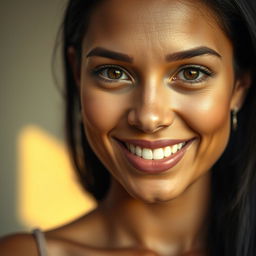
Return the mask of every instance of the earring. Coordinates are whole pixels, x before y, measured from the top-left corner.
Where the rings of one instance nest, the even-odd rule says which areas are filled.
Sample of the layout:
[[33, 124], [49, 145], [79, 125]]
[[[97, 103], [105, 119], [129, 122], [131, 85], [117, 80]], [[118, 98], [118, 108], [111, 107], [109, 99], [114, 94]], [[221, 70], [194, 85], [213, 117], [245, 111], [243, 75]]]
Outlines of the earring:
[[232, 127], [234, 131], [237, 129], [238, 123], [237, 117], [238, 109], [236, 108], [232, 110]]

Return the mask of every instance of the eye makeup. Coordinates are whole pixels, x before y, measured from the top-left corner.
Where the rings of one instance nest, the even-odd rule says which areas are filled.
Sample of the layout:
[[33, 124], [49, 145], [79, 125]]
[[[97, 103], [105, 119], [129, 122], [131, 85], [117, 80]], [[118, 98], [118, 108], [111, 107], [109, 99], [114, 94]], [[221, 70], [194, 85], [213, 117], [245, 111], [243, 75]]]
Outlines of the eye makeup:
[[110, 83], [121, 82], [127, 82], [132, 80], [132, 79], [128, 71], [123, 68], [123, 67], [115, 65], [110, 65], [110, 64], [108, 65], [102, 65], [92, 70], [92, 75], [98, 79], [100, 79], [104, 82]]
[[[205, 81], [206, 83], [209, 78], [214, 77], [216, 73], [209, 68], [203, 65], [195, 64], [189, 64], [181, 66], [168, 77], [168, 82], [171, 86], [172, 84], [186, 88], [187, 87], [191, 89], [200, 89]], [[91, 73], [95, 79], [99, 80], [104, 86], [111, 83], [112, 85], [108, 87], [115, 87], [117, 88], [126, 84], [134, 83], [135, 80], [126, 69], [119, 65], [107, 64], [98, 66], [91, 71]]]

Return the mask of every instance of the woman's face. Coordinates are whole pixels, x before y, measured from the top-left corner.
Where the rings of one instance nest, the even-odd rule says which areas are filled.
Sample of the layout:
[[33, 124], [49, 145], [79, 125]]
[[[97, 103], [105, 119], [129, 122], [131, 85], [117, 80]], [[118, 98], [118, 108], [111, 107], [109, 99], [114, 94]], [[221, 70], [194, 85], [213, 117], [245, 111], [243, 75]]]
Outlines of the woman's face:
[[240, 101], [240, 90], [235, 87], [232, 45], [209, 9], [198, 1], [154, 0], [106, 0], [99, 5], [93, 13], [83, 44], [81, 69], [78, 81], [80, 88], [83, 120], [87, 138], [92, 148], [111, 174], [125, 189], [130, 195], [148, 202], [167, 201], [178, 196], [197, 180], [203, 177], [224, 151], [229, 137], [230, 129], [230, 112]]

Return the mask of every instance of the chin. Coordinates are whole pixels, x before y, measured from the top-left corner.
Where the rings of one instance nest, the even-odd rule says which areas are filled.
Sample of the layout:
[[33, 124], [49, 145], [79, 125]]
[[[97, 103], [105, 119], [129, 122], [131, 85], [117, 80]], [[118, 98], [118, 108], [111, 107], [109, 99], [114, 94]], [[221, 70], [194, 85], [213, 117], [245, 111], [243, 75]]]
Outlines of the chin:
[[160, 189], [153, 189], [147, 190], [145, 189], [142, 191], [131, 192], [130, 195], [134, 198], [144, 202], [145, 203], [151, 204], [166, 203], [171, 201], [175, 199], [180, 196], [183, 192], [183, 190], [181, 189], [173, 189], [170, 191], [171, 190], [167, 188], [171, 186], [167, 186]]
[[145, 203], [150, 204], [169, 203], [167, 202], [169, 202], [177, 198], [178, 196], [179, 195], [173, 196], [175, 195], [163, 195], [161, 196], [157, 195], [154, 195], [150, 196], [137, 198], [139, 199]]

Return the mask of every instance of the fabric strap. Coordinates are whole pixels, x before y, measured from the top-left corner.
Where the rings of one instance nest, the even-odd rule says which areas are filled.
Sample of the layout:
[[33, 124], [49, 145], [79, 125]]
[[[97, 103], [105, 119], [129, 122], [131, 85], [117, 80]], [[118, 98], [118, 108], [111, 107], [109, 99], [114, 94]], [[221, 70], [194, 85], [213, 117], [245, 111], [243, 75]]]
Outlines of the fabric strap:
[[47, 256], [46, 244], [46, 240], [44, 234], [39, 228], [33, 230], [33, 235], [35, 238], [38, 250], [39, 256]]

